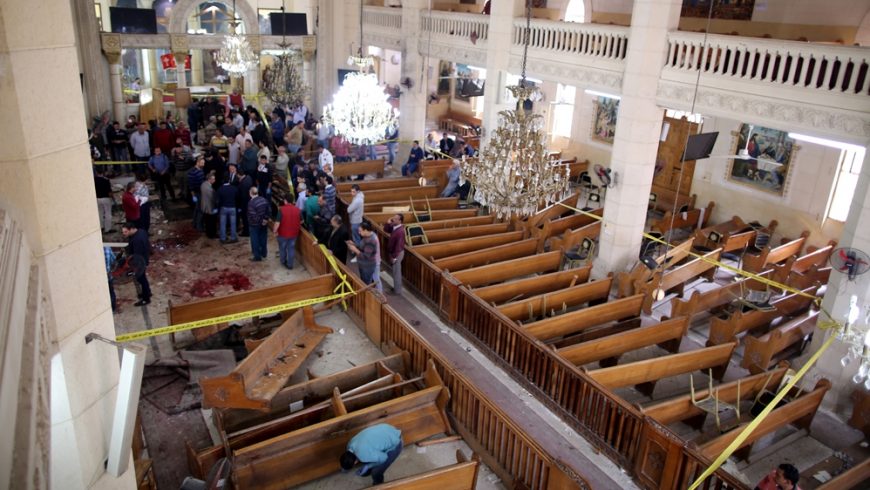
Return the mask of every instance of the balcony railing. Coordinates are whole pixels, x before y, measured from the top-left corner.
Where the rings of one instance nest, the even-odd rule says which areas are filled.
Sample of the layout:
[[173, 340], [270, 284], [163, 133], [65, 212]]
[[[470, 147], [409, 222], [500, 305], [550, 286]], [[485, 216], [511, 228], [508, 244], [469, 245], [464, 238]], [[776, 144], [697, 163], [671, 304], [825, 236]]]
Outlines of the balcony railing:
[[475, 38], [476, 41], [484, 41], [488, 38], [489, 22], [489, 16], [479, 14], [426, 11], [422, 15], [422, 28], [425, 33], [431, 33], [434, 35], [464, 39]]
[[401, 9], [372, 6], [365, 6], [363, 13], [363, 21], [365, 26], [385, 29], [396, 30], [398, 35], [402, 27], [402, 20]]
[[[628, 27], [577, 23], [533, 19], [530, 26], [529, 39], [530, 48], [543, 50], [555, 53], [561, 53], [574, 54], [604, 59], [621, 60], [625, 58], [628, 44]], [[513, 44], [521, 46], [524, 42], [526, 23], [525, 19], [515, 19], [514, 24]]]
[[704, 34], [673, 32], [669, 34], [668, 55], [665, 68], [679, 71], [719, 76], [737, 80], [759, 82], [774, 86], [793, 87], [838, 94], [858, 94], [867, 95], [870, 90], [870, 78], [868, 74], [868, 49], [853, 47], [716, 35], [708, 35], [705, 45]]

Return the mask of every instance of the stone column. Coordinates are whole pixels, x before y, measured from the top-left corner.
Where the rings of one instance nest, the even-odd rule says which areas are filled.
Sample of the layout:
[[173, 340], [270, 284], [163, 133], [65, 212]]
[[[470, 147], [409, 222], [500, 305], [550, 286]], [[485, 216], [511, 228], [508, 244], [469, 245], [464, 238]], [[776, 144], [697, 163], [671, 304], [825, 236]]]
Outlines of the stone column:
[[302, 66], [304, 83], [310, 88], [306, 98], [306, 105], [316, 114], [320, 114], [322, 101], [318, 97], [318, 91], [314, 90], [317, 85], [316, 80], [316, 61], [315, 57], [316, 47], [316, 40], [315, 36], [307, 36], [303, 38], [302, 55], [303, 62]]
[[203, 70], [203, 50], [199, 49], [195, 49], [191, 51], [191, 82], [192, 86], [199, 86], [204, 85]]
[[422, 29], [421, 20], [421, 11], [428, 8], [429, 0], [405, 0], [402, 7], [402, 36], [404, 40], [401, 53], [401, 79], [410, 78], [413, 84], [411, 88], [401, 87], [399, 127], [401, 142], [393, 165], [397, 168], [407, 160], [413, 140], [418, 140], [422, 143], [425, 139], [426, 113], [427, 96], [425, 84], [425, 68], [426, 58], [420, 55], [417, 44], [417, 40]]
[[145, 75], [145, 81], [148, 87], [153, 88], [159, 88], [159, 75], [158, 70], [163, 69], [160, 61], [156, 54], [156, 49], [143, 49], [143, 55], [147, 58], [148, 64], [148, 69]]
[[[260, 66], [258, 62], [254, 67], [248, 70], [244, 77], [244, 84], [243, 91], [246, 96], [246, 100], [257, 102], [258, 100], [256, 96], [260, 90]], [[248, 36], [248, 41], [255, 55], [259, 58], [261, 49], [260, 37], [258, 36]]]
[[335, 55], [338, 34], [342, 25], [342, 19], [336, 12], [336, 2], [324, 0], [319, 2], [319, 22], [316, 29], [316, 64], [315, 83], [312, 87], [315, 102], [318, 106], [311, 109], [318, 113], [322, 113], [322, 107], [332, 102], [332, 94], [337, 90], [337, 80], [336, 69], [340, 66]]
[[624, 270], [637, 261], [646, 219], [648, 198], [651, 188], [663, 117], [663, 109], [656, 105], [656, 94], [660, 72], [667, 54], [667, 33], [677, 28], [681, 6], [680, 0], [635, 0], [632, 15], [633, 22], [630, 28], [630, 38], [623, 77], [622, 90], [610, 167], [616, 177], [616, 185], [607, 191], [603, 225], [593, 272], [594, 277], [604, 277], [608, 272]]
[[92, 2], [72, 2], [74, 10], [75, 25], [78, 35], [79, 53], [83, 77], [86, 107], [89, 118], [98, 117], [103, 111], [110, 109], [111, 97], [110, 81], [107, 73], [107, 64], [100, 54], [101, 42], [99, 28]]
[[126, 119], [126, 106], [123, 91], [123, 83], [122, 81], [123, 69], [121, 58], [120, 35], [116, 34], [102, 34], [102, 46], [104, 54], [109, 64], [109, 70], [113, 119], [122, 122]]
[[512, 109], [509, 104], [499, 103], [503, 100], [505, 83], [509, 68], [513, 43], [513, 26], [515, 18], [524, 17], [525, 13], [525, 0], [508, 0], [499, 2], [492, 2], [487, 43], [486, 69], [487, 87], [484, 94], [484, 111], [482, 119], [482, 125], [484, 129], [481, 141], [481, 147], [487, 143], [490, 136], [498, 126], [498, 113], [503, 110]]
[[[854, 384], [852, 380], [861, 362], [854, 359], [844, 368], [839, 361], [847, 354], [848, 346], [836, 339], [829, 349], [825, 351], [809, 374], [810, 379], [807, 385], [814, 383], [818, 378], [824, 377], [832, 381], [832, 388], [822, 401], [825, 407], [834, 411], [845, 419], [850, 416], [852, 404], [849, 397], [855, 389], [863, 389], [862, 385]], [[856, 296], [859, 311], [858, 320], [849, 328], [866, 333], [870, 326], [870, 273], [857, 276], [854, 281], [849, 281], [847, 275], [833, 271], [823, 301], [823, 306], [840, 324], [845, 323], [850, 309], [850, 298]], [[854, 248], [870, 253], [870, 158], [865, 157], [849, 214], [842, 234], [838, 241], [838, 247], [847, 247]], [[799, 362], [792, 363], [796, 367], [800, 366], [815, 352], [819, 350], [829, 335], [835, 335], [835, 331], [815, 329], [811, 346]], [[820, 315], [820, 320], [826, 319]]]
[[187, 87], [186, 74], [185, 67], [185, 63], [188, 53], [184, 52], [180, 53], [172, 52], [176, 62], [177, 87], [182, 88]]
[[[104, 468], [118, 383], [119, 359], [117, 350], [99, 342], [85, 344], [85, 337], [90, 331], [109, 338], [115, 338], [96, 203], [79, 78], [72, 9], [69, 2], [42, 2], [37, 13], [19, 2], [0, 2], [0, 64], [2, 68], [0, 133], [5, 137], [0, 150], [0, 172], [9, 177], [0, 179], [0, 206], [20, 225], [32, 252], [31, 260], [40, 268], [46, 302], [45, 318], [52, 342], [50, 366], [39, 366], [51, 372], [50, 391], [50, 413], [38, 422], [50, 425], [50, 481], [31, 481], [34, 487], [77, 489], [136, 488], [135, 473], [131, 460], [128, 471], [118, 478], [110, 477]], [[39, 137], [60, 122], [66, 130], [53, 133], [51, 138]], [[50, 81], [51, 90], [35, 90], [46, 85]]]

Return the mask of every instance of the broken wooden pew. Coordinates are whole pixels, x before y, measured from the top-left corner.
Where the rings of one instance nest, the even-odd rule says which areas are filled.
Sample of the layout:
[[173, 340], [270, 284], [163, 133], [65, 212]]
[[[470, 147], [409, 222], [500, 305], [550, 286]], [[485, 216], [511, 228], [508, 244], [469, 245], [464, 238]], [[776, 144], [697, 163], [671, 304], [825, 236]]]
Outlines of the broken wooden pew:
[[575, 212], [572, 208], [576, 208], [580, 195], [579, 191], [558, 202], [551, 205], [541, 210], [524, 220], [525, 226], [530, 230], [535, 227], [542, 226], [544, 222], [566, 216]]
[[697, 198], [695, 194], [689, 195], [678, 193], [671, 189], [656, 185], [654, 185], [650, 195], [648, 207], [664, 213], [676, 209], [678, 211], [682, 208], [690, 209], [694, 208]]
[[847, 490], [865, 488], [870, 480], [870, 458], [868, 458], [840, 474], [827, 482], [816, 488], [816, 490]]
[[[731, 220], [696, 231], [694, 235], [696, 247], [703, 248], [709, 250], [721, 247], [724, 253], [741, 250], [752, 244], [757, 234], [757, 230], [751, 225], [746, 223], [736, 215]], [[767, 227], [761, 229], [770, 234], [774, 232], [778, 225], [777, 220], [772, 220]]]
[[678, 352], [682, 338], [687, 332], [689, 323], [686, 317], [674, 318], [676, 319], [665, 320], [660, 323], [573, 345], [557, 349], [559, 355], [576, 365], [580, 366], [597, 361], [604, 367], [616, 365], [620, 356], [626, 352], [658, 344], [662, 348], [672, 353]]
[[461, 450], [456, 450], [456, 464], [430, 470], [423, 473], [387, 482], [370, 488], [380, 490], [475, 490], [476, 482], [479, 469], [479, 457], [474, 453], [470, 459], [463, 454]]
[[236, 367], [228, 376], [201, 379], [200, 383], [203, 393], [203, 407], [238, 408], [247, 408], [268, 410], [272, 399], [284, 386], [286, 382], [333, 329], [316, 324], [312, 307], [305, 307], [301, 311], [297, 311], [279, 327], [274, 330], [271, 335], [242, 361]]
[[630, 363], [588, 371], [589, 375], [603, 386], [610, 389], [622, 388], [634, 385], [640, 392], [648, 396], [652, 395], [656, 382], [663, 378], [711, 369], [713, 377], [721, 380], [727, 369], [729, 361], [737, 343], [729, 343]]
[[751, 330], [767, 326], [774, 320], [778, 318], [797, 315], [811, 306], [814, 300], [814, 295], [818, 287], [817, 285], [801, 291], [809, 296], [795, 293], [789, 294], [770, 303], [773, 309], [767, 310], [753, 309], [747, 312], [737, 311], [731, 314], [727, 319], [719, 318], [712, 318], [707, 345], [715, 345], [734, 341], [739, 334]]
[[[695, 315], [704, 312], [708, 312], [726, 305], [740, 298], [745, 290], [762, 290], [766, 289], [766, 285], [753, 279], [746, 278], [735, 281], [725, 285], [702, 292], [696, 290], [687, 298], [674, 298], [671, 302], [671, 316], [687, 316], [691, 318]], [[773, 270], [768, 270], [757, 275], [775, 280], [779, 277], [772, 277]]]
[[[331, 275], [327, 274], [300, 281], [234, 293], [219, 297], [202, 299], [183, 304], [175, 305], [170, 301], [168, 307], [169, 324], [174, 325], [207, 319], [314, 298], [331, 295], [335, 286], [335, 278]], [[192, 335], [198, 342], [211, 335], [227, 328], [229, 324], [223, 323], [191, 330]], [[283, 318], [288, 318], [292, 311], [286, 311], [281, 313]], [[174, 345], [175, 341], [173, 333], [172, 340]]]
[[514, 321], [529, 320], [545, 315], [551, 310], [558, 310], [590, 302], [601, 301], [606, 301], [612, 284], [612, 277], [599, 280], [575, 285], [570, 287], [504, 304], [498, 307], [499, 312]]
[[804, 342], [814, 331], [819, 311], [810, 311], [804, 314], [789, 320], [773, 328], [768, 332], [758, 337], [749, 335], [744, 338], [745, 349], [741, 366], [754, 374], [766, 371], [773, 363], [797, 353]]
[[[738, 403], [738, 393], [741, 400], [755, 399], [762, 391], [775, 392], [781, 384], [788, 370], [788, 363], [784, 362], [771, 371], [749, 376], [731, 382], [719, 384], [713, 387], [713, 394], [721, 403], [734, 404]], [[707, 412], [692, 402], [692, 393], [657, 402], [641, 407], [642, 414], [651, 417], [663, 425], [684, 421], [695, 429], [700, 430], [703, 426]], [[695, 390], [695, 400], [703, 400], [710, 396], [709, 388]]]
[[[493, 224], [497, 221], [495, 215], [489, 215], [477, 216], [476, 213], [469, 216], [452, 217], [447, 217], [437, 214], [433, 217], [433, 221], [419, 222], [416, 224], [427, 231], [441, 229], [459, 227], [476, 226], [489, 224]], [[469, 210], [458, 210], [464, 211], [467, 216]]]
[[[263, 490], [284, 489], [326, 476], [339, 470], [339, 456], [344, 452], [349, 441], [358, 432], [371, 425], [383, 423], [390, 424], [401, 431], [403, 443], [409, 445], [437, 434], [451, 432], [445, 409], [450, 395], [433, 366], [427, 372], [425, 378], [427, 387], [419, 391], [355, 411], [344, 413], [334, 418], [233, 451], [233, 468], [232, 477], [234, 488], [238, 490], [254, 489]], [[338, 400], [336, 413], [342, 413], [340, 400]]]
[[[432, 199], [439, 197], [437, 188], [433, 185], [422, 186], [416, 185], [415, 186], [391, 188], [368, 190], [365, 194], [365, 203], [369, 204], [376, 203], [398, 201], [423, 200], [427, 198]], [[349, 193], [341, 195], [341, 198], [348, 202], [350, 201], [351, 197]]]
[[493, 304], [502, 304], [517, 299], [526, 298], [567, 288], [588, 281], [591, 270], [591, 265], [563, 271], [541, 274], [533, 277], [515, 280], [494, 285], [474, 288], [472, 292], [484, 301]]
[[[544, 221], [542, 227], [533, 227], [530, 234], [534, 237], [543, 237], [544, 240], [557, 236], [568, 230], [582, 227], [591, 224], [600, 220], [587, 215], [578, 213], [559, 218]], [[588, 212], [600, 218], [603, 214], [603, 207], [598, 209]]]
[[[735, 454], [744, 460], [750, 454], [752, 443], [786, 425], [791, 424], [799, 428], [808, 430], [825, 394], [832, 384], [826, 379], [822, 378], [816, 384], [813, 390], [803, 394], [781, 406], [772, 410], [766, 418], [762, 420], [752, 433], [743, 441]], [[704, 443], [700, 446], [701, 451], [707, 458], [714, 459], [722, 453], [738, 436], [748, 424], [747, 422], [711, 440]], [[797, 395], [797, 391], [793, 389], [792, 396]]]
[[664, 292], [679, 288], [681, 292], [686, 283], [702, 276], [708, 281], [712, 281], [718, 266], [714, 261], [719, 261], [721, 254], [721, 249], [717, 249], [702, 256], [667, 270], [654, 272], [651, 278], [644, 282], [638, 281], [632, 286], [635, 292], [644, 295], [643, 312], [651, 315], [653, 304], [659, 291]]
[[758, 254], [748, 252], [743, 255], [742, 262], [742, 268], [747, 271], [752, 272], [757, 272], [761, 271], [769, 264], [777, 264], [784, 261], [793, 256], [800, 255], [802, 249], [809, 235], [809, 231], [804, 231], [798, 238], [787, 241], [784, 239], [782, 244], [773, 248], [766, 246], [760, 250]]
[[[469, 209], [459, 209], [437, 210], [426, 212], [417, 211], [417, 213], [410, 211], [398, 213], [390, 212], [370, 213], [366, 213], [364, 217], [369, 221], [380, 224], [385, 223], [392, 217], [398, 214], [403, 214], [404, 224], [418, 223], [417, 215], [424, 215], [429, 217], [429, 221], [421, 221], [420, 224], [428, 224], [434, 221], [477, 217], [479, 210], [475, 208]], [[487, 221], [487, 218], [483, 218], [482, 221]], [[490, 221], [495, 218], [489, 218]]]
[[644, 296], [640, 294], [616, 300], [594, 306], [577, 310], [523, 325], [522, 328], [531, 335], [542, 341], [552, 340], [561, 337], [572, 335], [586, 329], [613, 321], [619, 321], [640, 316]]

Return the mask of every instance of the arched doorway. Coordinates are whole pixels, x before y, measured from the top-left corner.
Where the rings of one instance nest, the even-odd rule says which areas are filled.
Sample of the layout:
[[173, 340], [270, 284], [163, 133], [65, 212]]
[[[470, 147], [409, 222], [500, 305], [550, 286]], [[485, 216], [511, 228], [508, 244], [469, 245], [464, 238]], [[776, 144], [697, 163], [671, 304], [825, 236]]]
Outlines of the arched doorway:
[[580, 23], [591, 22], [591, 1], [581, 0], [569, 0], [566, 6], [565, 11], [563, 14], [563, 19], [567, 22], [575, 22]]
[[[179, 0], [172, 10], [169, 26], [169, 33], [178, 34], [186, 33], [186, 28], [189, 17], [197, 11], [202, 3], [219, 3], [225, 5], [227, 11], [232, 11], [232, 2], [221, 1], [205, 2], [202, 0]], [[244, 27], [244, 33], [249, 34], [259, 34], [259, 27], [257, 14], [246, 0], [236, 1], [236, 11]]]

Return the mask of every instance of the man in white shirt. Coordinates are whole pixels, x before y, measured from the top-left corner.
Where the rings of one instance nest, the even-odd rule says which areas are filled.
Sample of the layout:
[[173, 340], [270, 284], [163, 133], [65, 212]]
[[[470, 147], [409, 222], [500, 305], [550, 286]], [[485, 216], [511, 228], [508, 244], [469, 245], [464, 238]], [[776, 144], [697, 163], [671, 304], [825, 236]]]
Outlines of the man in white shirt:
[[232, 119], [232, 123], [236, 128], [239, 132], [244, 126], [244, 118], [239, 111], [235, 110], [234, 109]]
[[334, 160], [333, 156], [331, 152], [318, 143], [317, 145], [317, 149], [319, 152], [319, 165], [321, 170], [328, 175], [332, 176], [334, 168]]
[[304, 104], [300, 104], [300, 105], [294, 108], [292, 112], [293, 116], [293, 125], [297, 124], [300, 122], [304, 123], [308, 114], [308, 108]]
[[145, 127], [145, 123], [140, 123], [138, 126], [137, 131], [131, 134], [130, 139], [130, 143], [133, 150], [134, 159], [137, 161], [149, 161], [151, 153], [149, 134]]
[[238, 144], [240, 151], [245, 147], [245, 140], [249, 140], [253, 145], [253, 137], [244, 126], [239, 130], [239, 134], [236, 135], [235, 140], [236, 144]]

